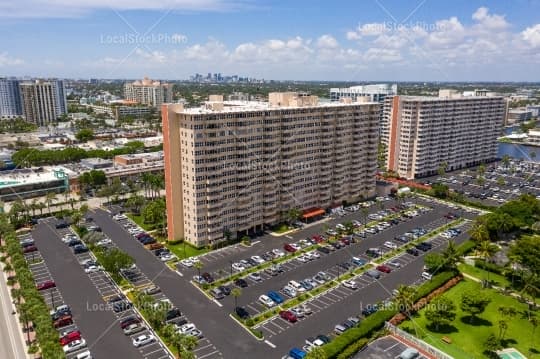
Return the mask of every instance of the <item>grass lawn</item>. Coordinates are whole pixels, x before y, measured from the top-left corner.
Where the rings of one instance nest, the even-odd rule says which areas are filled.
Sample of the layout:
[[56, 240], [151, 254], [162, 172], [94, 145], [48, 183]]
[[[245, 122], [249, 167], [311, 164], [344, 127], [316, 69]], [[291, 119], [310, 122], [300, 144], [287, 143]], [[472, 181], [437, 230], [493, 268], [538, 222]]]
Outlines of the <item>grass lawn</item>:
[[489, 278], [490, 282], [491, 280], [495, 286], [506, 287], [510, 285], [510, 281], [505, 277], [501, 275], [491, 272], [489, 272], [483, 269], [469, 265], [465, 264], [459, 264], [458, 269], [462, 272], [483, 280], [487, 280]]
[[[436, 333], [431, 331], [426, 327], [427, 323], [423, 310], [416, 315], [413, 321], [407, 321], [402, 324], [402, 328], [416, 329], [419, 337], [430, 344], [458, 359], [465, 358], [484, 358], [483, 349], [483, 344], [490, 334], [499, 335], [498, 321], [502, 318], [498, 311], [499, 306], [510, 306], [516, 309], [518, 313], [516, 317], [507, 319], [508, 328], [505, 335], [506, 347], [514, 347], [529, 358], [540, 358], [540, 338], [533, 342], [533, 327], [527, 319], [525, 313], [527, 305], [519, 302], [513, 298], [502, 295], [491, 289], [482, 289], [479, 283], [468, 280], [464, 280], [443, 295], [450, 299], [456, 304], [457, 310], [456, 318], [448, 329], [443, 333]], [[484, 312], [479, 317], [478, 323], [469, 324], [468, 318], [464, 320], [467, 315], [459, 309], [462, 293], [486, 290], [492, 300]], [[440, 339], [445, 336], [449, 337], [453, 343], [447, 344]], [[535, 336], [539, 337], [537, 329]], [[529, 353], [530, 348], [534, 354]]]
[[141, 215], [137, 215], [130, 213], [126, 213], [126, 216], [130, 218], [132, 220], [144, 230], [146, 231], [150, 231], [154, 229], [153, 225], [149, 224], [145, 224]]
[[280, 224], [273, 228], [272, 231], [278, 234], [281, 234], [286, 232], [294, 228], [287, 226], [289, 225], [284, 224]]
[[[169, 244], [165, 243], [165, 246], [172, 252], [180, 259], [182, 259], [190, 257], [195, 256], [209, 252], [208, 248], [204, 248], [198, 249], [188, 244], [184, 245], [183, 243], [175, 244]], [[184, 253], [184, 249], [185, 247], [185, 251]]]

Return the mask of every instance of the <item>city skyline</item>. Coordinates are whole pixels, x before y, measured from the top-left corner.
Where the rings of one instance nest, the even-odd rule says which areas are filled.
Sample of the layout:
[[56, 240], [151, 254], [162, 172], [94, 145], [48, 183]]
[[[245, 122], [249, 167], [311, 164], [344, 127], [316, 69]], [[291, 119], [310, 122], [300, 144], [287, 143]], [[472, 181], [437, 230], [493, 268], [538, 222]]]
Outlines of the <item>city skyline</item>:
[[119, 2], [112, 9], [103, 1], [49, 2], [27, 0], [16, 3], [0, 5], [1, 29], [5, 35], [0, 43], [0, 76], [25, 76], [75, 78], [139, 78], [143, 76], [170, 80], [187, 79], [191, 74], [213, 72], [246, 74], [251, 77], [280, 80], [393, 81], [538, 81], [540, 56], [540, 24], [534, 15], [540, 8], [538, 1], [520, 1], [510, 4], [501, 1], [481, 2], [458, 1], [447, 4], [425, 1], [413, 4], [376, 0], [360, 4], [350, 3], [335, 7], [327, 3], [247, 1], [209, 0], [204, 1], [174, 0], [157, 5], [140, 2]]

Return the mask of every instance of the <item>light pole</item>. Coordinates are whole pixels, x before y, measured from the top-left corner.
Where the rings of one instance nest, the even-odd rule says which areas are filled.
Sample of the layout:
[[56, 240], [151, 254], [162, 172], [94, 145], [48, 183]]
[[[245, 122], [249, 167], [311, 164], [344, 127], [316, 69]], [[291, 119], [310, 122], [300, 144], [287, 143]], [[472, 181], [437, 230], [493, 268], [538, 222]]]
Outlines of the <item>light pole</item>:
[[233, 266], [233, 262], [232, 260], [228, 262], [230, 262], [230, 277], [232, 277], [233, 273], [232, 275], [233, 269], [232, 264]]

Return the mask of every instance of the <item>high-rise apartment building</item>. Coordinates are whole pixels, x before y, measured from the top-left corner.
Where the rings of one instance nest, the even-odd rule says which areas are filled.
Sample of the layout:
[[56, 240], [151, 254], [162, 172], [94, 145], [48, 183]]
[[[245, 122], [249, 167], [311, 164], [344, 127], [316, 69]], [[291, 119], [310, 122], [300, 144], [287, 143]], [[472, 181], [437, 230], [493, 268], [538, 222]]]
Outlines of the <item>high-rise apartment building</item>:
[[21, 98], [19, 88], [19, 81], [15, 79], [8, 79], [0, 78], [0, 118], [12, 118], [21, 116], [22, 114]]
[[384, 106], [384, 118], [386, 122], [382, 135], [383, 140], [388, 147], [387, 158], [387, 168], [395, 172], [401, 177], [409, 179], [437, 174], [440, 167], [446, 166], [445, 170], [453, 170], [476, 165], [497, 158], [497, 137], [500, 135], [505, 115], [505, 102], [502, 97], [486, 96], [479, 93], [472, 96], [464, 96], [452, 90], [440, 90], [438, 97], [397, 96], [386, 99]]
[[27, 122], [32, 122], [39, 126], [42, 126], [54, 121], [63, 114], [67, 113], [67, 102], [64, 84], [63, 80], [37, 80], [33, 81], [27, 81], [19, 83], [19, 89], [21, 97], [22, 113]]
[[358, 103], [350, 101], [319, 104], [317, 97], [292, 93], [270, 93], [268, 102], [223, 101], [222, 96], [211, 96], [209, 101], [199, 108], [183, 108], [181, 104], [166, 105], [162, 107], [168, 230], [168, 239], [173, 240], [183, 238], [196, 245], [210, 244], [223, 238], [225, 231], [237, 236], [254, 233], [283, 220], [285, 212], [293, 208], [303, 211], [304, 218], [323, 214], [327, 208], [374, 195], [377, 149], [377, 134], [380, 105], [372, 102]]
[[146, 77], [141, 81], [137, 81], [130, 83], [126, 83], [124, 86], [124, 93], [126, 100], [132, 101], [150, 106], [159, 107], [164, 103], [168, 103], [172, 102], [173, 84], [163, 83], [159, 81], [154, 81]]
[[369, 84], [371, 85], [354, 86], [346, 88], [330, 88], [330, 101], [338, 101], [344, 98], [350, 98], [354, 101], [356, 101], [358, 97], [369, 97], [371, 102], [380, 102], [382, 103], [387, 96], [392, 96], [397, 95], [397, 84]]

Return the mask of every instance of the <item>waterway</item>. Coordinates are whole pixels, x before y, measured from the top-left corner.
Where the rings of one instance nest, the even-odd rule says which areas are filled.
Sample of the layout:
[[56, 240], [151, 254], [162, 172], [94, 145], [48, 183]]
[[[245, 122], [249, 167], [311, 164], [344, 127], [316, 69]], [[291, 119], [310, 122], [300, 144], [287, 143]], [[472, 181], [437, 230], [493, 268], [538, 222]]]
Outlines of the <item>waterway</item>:
[[[498, 142], [498, 157], [501, 158], [505, 155], [508, 155], [513, 158], [519, 159], [523, 159], [529, 161], [540, 162], [540, 147], [524, 145], [508, 143], [502, 143]], [[514, 130], [518, 130], [520, 126], [514, 126], [510, 127], [505, 127], [504, 132], [507, 135], [511, 134]], [[536, 155], [531, 156], [531, 153], [535, 153]]]

